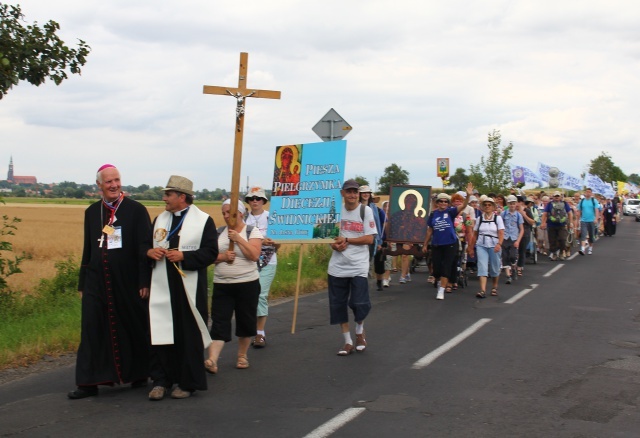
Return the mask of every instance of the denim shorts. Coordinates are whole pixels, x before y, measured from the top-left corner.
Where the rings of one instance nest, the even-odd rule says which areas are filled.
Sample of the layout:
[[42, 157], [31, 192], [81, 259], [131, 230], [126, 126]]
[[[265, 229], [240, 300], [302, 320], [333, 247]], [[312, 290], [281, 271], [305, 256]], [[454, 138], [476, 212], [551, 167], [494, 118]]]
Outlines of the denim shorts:
[[328, 274], [328, 292], [330, 308], [330, 324], [340, 324], [349, 322], [348, 311], [350, 307], [354, 315], [354, 320], [358, 322], [362, 322], [368, 314], [371, 308], [371, 304], [368, 289], [368, 279], [365, 277], [335, 277]]

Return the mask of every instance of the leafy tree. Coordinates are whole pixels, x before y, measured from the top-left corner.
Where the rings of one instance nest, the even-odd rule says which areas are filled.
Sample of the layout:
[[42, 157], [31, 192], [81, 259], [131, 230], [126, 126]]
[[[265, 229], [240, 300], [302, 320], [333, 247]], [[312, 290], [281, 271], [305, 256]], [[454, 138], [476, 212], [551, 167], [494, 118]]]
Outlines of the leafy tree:
[[390, 193], [391, 187], [393, 185], [403, 185], [409, 183], [409, 172], [403, 169], [393, 162], [390, 166], [386, 167], [384, 171], [383, 176], [378, 179], [378, 193], [385, 195]]
[[610, 156], [603, 151], [599, 156], [590, 162], [589, 171], [590, 174], [598, 176], [601, 180], [608, 183], [614, 181], [627, 181], [627, 177], [618, 166], [614, 164]]
[[448, 178], [449, 182], [448, 187], [453, 187], [457, 191], [464, 191], [468, 182], [470, 181], [469, 177], [466, 172], [463, 168], [457, 168], [454, 174]]
[[498, 193], [503, 192], [512, 185], [510, 160], [513, 155], [513, 145], [511, 142], [503, 148], [501, 148], [501, 136], [500, 131], [494, 129], [488, 136], [488, 145], [489, 153], [487, 159], [483, 155], [479, 164], [470, 166], [470, 180], [481, 193]]
[[67, 69], [72, 74], [81, 74], [81, 68], [85, 63], [91, 48], [83, 40], [79, 40], [77, 49], [69, 48], [59, 37], [56, 33], [61, 27], [58, 23], [51, 20], [40, 28], [36, 22], [31, 25], [23, 26], [24, 16], [19, 5], [7, 5], [0, 2], [0, 99], [7, 94], [9, 89], [21, 81], [25, 80], [34, 85], [39, 86], [48, 78], [58, 85], [64, 80], [68, 78]]
[[[12, 259], [6, 258], [2, 255], [2, 252], [13, 252], [13, 246], [11, 242], [5, 240], [4, 236], [10, 235], [14, 235], [14, 232], [17, 228], [16, 224], [22, 221], [16, 217], [10, 219], [6, 214], [2, 218], [2, 224], [0, 228], [0, 252], [0, 279], [0, 302], [7, 298], [7, 294], [10, 292], [6, 279], [10, 276], [22, 272], [19, 267], [19, 266], [24, 259], [29, 257], [25, 253]], [[0, 199], [0, 204], [5, 202]]]
[[633, 184], [638, 185], [640, 184], [640, 175], [636, 174], [637, 173], [632, 173], [627, 177], [627, 181]]
[[357, 181], [360, 186], [365, 185], [370, 185], [369, 181], [364, 177], [359, 175], [356, 175], [354, 179]]

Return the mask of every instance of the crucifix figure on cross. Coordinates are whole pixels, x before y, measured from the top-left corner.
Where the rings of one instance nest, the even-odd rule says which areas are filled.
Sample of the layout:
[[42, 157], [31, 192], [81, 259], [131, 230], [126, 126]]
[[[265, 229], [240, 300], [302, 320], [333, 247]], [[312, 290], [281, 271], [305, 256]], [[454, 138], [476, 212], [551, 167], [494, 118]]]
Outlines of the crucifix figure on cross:
[[232, 177], [231, 190], [230, 221], [230, 227], [235, 226], [237, 218], [237, 213], [240, 185], [240, 177], [244, 121], [246, 98], [249, 97], [275, 99], [280, 99], [281, 95], [280, 91], [248, 89], [246, 85], [248, 64], [248, 53], [242, 52], [240, 56], [239, 75], [237, 88], [214, 86], [208, 86], [206, 84], [203, 88], [203, 94], [228, 95], [237, 99], [236, 110], [236, 123]]
[[239, 130], [240, 120], [244, 115], [245, 111], [244, 102], [245, 97], [250, 97], [256, 92], [254, 91], [250, 92], [249, 94], [245, 95], [240, 94], [239, 92], [233, 93], [227, 89], [226, 92], [233, 97], [237, 99], [236, 115], [236, 119], [237, 129]]

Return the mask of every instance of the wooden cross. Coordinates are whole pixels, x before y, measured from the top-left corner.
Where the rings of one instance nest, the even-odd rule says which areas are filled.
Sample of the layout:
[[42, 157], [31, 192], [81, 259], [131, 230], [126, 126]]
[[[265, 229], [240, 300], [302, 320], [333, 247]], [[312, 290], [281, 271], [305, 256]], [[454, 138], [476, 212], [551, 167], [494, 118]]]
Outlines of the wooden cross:
[[[238, 204], [240, 185], [240, 177], [243, 135], [244, 119], [246, 98], [250, 97], [259, 98], [280, 99], [281, 95], [281, 91], [259, 90], [246, 88], [247, 79], [248, 55], [246, 52], [241, 52], [240, 57], [238, 87], [234, 88], [204, 85], [203, 90], [203, 94], [228, 95], [237, 98], [236, 115], [236, 122], [233, 163], [231, 190], [230, 219], [230, 227], [232, 228], [236, 226]], [[234, 249], [231, 242], [230, 250]]]

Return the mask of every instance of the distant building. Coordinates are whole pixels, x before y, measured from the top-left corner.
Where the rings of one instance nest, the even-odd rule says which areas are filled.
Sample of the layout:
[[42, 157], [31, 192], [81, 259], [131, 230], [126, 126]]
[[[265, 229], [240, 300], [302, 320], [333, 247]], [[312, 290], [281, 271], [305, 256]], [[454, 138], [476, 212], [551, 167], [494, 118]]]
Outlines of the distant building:
[[7, 181], [14, 184], [21, 185], [37, 185], [37, 178], [34, 176], [18, 176], [14, 175], [14, 170], [13, 161], [11, 155], [9, 166], [7, 177]]

